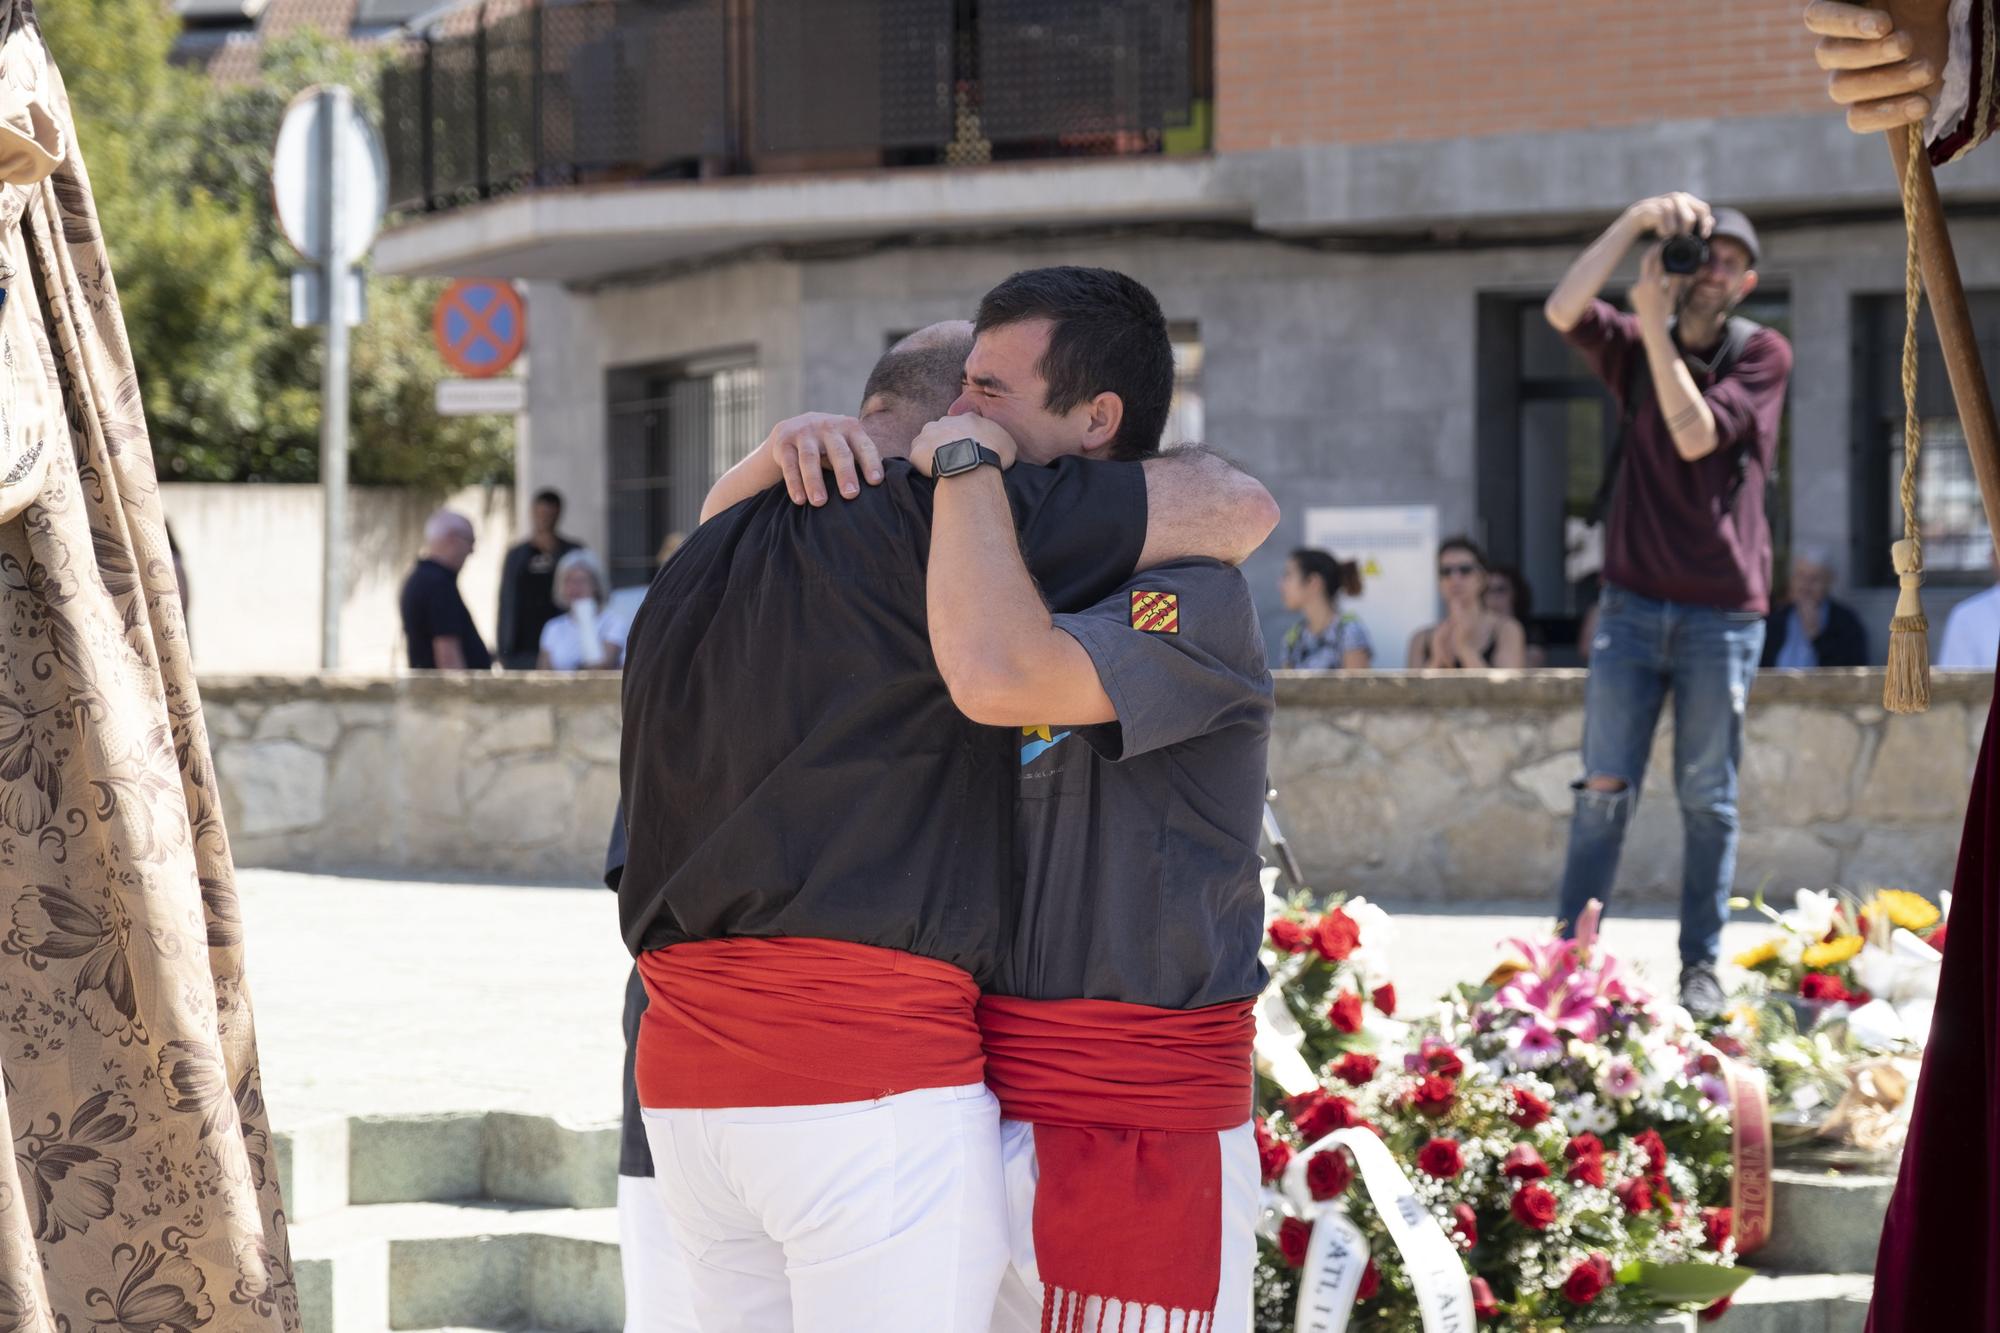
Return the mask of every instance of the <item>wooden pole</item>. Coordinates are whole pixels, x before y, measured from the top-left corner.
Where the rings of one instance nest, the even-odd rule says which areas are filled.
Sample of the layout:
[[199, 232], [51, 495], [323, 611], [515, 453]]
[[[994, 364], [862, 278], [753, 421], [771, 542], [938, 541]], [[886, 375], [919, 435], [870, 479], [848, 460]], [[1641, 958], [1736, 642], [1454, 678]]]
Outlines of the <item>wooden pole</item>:
[[[2000, 434], [1954, 252], [1931, 165], [1921, 153], [1916, 164], [1916, 187], [1922, 204], [1918, 222], [1919, 263], [1954, 398], [1990, 530], [2000, 550]], [[1908, 148], [1905, 131], [1898, 129], [1887, 134], [1900, 182], [1907, 164]]]

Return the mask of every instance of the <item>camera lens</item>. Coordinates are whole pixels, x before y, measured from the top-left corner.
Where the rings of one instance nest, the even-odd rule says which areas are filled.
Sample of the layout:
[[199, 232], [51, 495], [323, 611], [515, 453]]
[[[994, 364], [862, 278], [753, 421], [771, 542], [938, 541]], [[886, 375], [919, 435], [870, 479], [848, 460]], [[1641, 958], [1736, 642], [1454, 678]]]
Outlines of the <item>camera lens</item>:
[[1706, 239], [1692, 234], [1680, 234], [1667, 239], [1662, 248], [1662, 266], [1666, 273], [1685, 276], [1696, 273], [1705, 265], [1709, 256], [1709, 245]]

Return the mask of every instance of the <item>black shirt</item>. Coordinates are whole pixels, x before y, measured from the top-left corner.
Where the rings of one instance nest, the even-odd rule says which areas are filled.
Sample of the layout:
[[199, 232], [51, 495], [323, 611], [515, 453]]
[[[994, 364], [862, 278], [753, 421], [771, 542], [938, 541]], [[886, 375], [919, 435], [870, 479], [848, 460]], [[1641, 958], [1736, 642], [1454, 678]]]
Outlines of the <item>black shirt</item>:
[[[625, 676], [621, 783], [629, 848], [619, 896], [623, 936], [634, 953], [707, 938], [784, 935], [864, 943], [946, 960], [983, 982], [992, 974], [1011, 915], [1015, 732], [971, 724], [954, 707], [932, 659], [924, 609], [932, 482], [895, 461], [880, 486], [818, 510], [793, 506], [780, 486], [705, 522], [656, 576], [631, 630]], [[1145, 538], [1145, 479], [1140, 465], [1067, 459], [1050, 468], [1016, 466], [1007, 479], [1028, 564], [1057, 608], [1091, 605], [1129, 576]]]
[[538, 662], [542, 629], [558, 612], [554, 596], [554, 573], [557, 563], [579, 545], [557, 535], [553, 552], [543, 552], [532, 540], [520, 542], [508, 552], [503, 568], [496, 652], [506, 665], [519, 669], [531, 668]]
[[1259, 853], [1273, 699], [1263, 640], [1250, 591], [1240, 571], [1203, 559], [1147, 570], [1096, 606], [1054, 620], [1089, 653], [1118, 720], [1102, 726], [1025, 728], [1019, 737], [1018, 872], [1023, 900], [1012, 943], [992, 991], [1034, 999], [1098, 999], [1188, 1010], [1257, 995], [1267, 980], [1258, 955], [1264, 928]]
[[433, 641], [437, 638], [458, 638], [467, 669], [482, 671], [491, 668], [492, 660], [457, 589], [457, 573], [428, 558], [420, 558], [401, 589], [400, 606], [409, 664], [414, 669], [437, 669]]

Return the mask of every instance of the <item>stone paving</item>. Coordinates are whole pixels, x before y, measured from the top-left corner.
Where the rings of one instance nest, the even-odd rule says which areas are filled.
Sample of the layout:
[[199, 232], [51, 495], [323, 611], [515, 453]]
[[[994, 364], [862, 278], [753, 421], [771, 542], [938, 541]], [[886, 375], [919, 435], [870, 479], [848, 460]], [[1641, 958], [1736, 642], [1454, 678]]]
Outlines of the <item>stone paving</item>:
[[[614, 898], [601, 889], [406, 881], [242, 869], [239, 878], [267, 1101], [277, 1126], [289, 1127], [323, 1115], [399, 1115], [508, 1109], [602, 1122], [619, 1114], [620, 1006], [629, 961], [617, 934]], [[1383, 902], [1396, 916], [1395, 981], [1406, 1012], [1455, 983], [1484, 974], [1500, 939], [1543, 930], [1548, 922], [1525, 903], [1508, 912], [1397, 912], [1394, 901]], [[1606, 941], [1661, 990], [1671, 990], [1677, 973], [1674, 920], [1652, 915], [1607, 922]], [[1730, 925], [1724, 952], [1745, 948], [1760, 934], [1753, 920]]]

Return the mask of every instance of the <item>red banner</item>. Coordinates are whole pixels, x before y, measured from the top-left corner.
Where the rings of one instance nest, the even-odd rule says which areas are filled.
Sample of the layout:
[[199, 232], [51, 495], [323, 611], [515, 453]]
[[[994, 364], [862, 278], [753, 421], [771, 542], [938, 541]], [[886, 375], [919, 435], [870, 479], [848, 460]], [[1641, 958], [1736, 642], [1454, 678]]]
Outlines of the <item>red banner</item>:
[[1770, 1237], [1773, 1221], [1772, 1172], [1772, 1136], [1766, 1084], [1762, 1071], [1726, 1058], [1722, 1062], [1730, 1097], [1733, 1125], [1732, 1148], [1732, 1200], [1733, 1230], [1738, 1256], [1746, 1256], [1761, 1247]]

